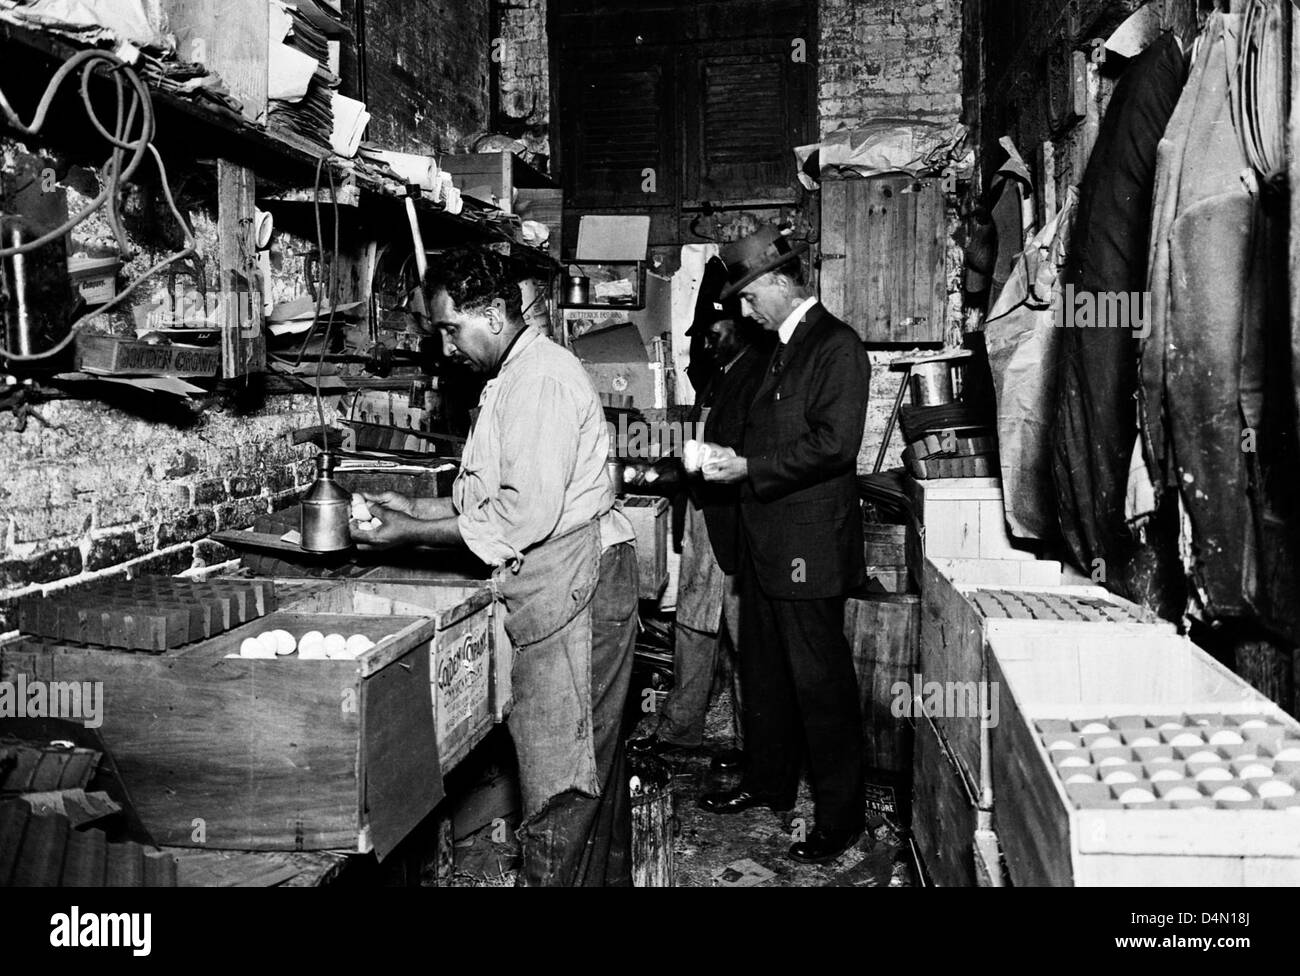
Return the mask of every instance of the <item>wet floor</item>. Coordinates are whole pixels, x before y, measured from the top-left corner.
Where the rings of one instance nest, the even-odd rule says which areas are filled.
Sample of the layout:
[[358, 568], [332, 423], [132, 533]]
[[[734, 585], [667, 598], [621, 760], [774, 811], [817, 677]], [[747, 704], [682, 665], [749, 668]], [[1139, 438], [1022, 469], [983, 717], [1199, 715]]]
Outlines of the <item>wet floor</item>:
[[[674, 886], [683, 887], [716, 886], [817, 887], [824, 886], [903, 887], [915, 884], [907, 840], [892, 824], [879, 817], [872, 818], [860, 841], [833, 862], [825, 865], [802, 865], [787, 856], [798, 829], [813, 829], [813, 803], [806, 783], [801, 785], [797, 805], [784, 821], [764, 807], [729, 816], [712, 815], [697, 806], [700, 794], [736, 785], [737, 775], [711, 769], [711, 754], [730, 746], [730, 704], [725, 692], [712, 706], [707, 720], [705, 751], [670, 759], [671, 789], [676, 817], [673, 845]], [[457, 844], [452, 886], [513, 885], [518, 848], [509, 832], [498, 831], [496, 842], [489, 827]], [[654, 721], [646, 719], [637, 734], [650, 730]]]

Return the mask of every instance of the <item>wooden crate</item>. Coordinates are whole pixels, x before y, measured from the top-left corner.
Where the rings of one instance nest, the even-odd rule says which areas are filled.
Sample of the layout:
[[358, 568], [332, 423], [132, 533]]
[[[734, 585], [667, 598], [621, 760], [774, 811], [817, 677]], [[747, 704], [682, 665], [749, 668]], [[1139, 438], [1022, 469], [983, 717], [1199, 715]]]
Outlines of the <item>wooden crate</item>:
[[980, 815], [975, 799], [934, 723], [923, 715], [916, 722], [916, 755], [913, 795], [913, 835], [927, 872], [934, 884], [944, 887], [972, 886], [976, 883], [974, 841]]
[[440, 678], [435, 686], [434, 709], [440, 760], [444, 773], [456, 765], [509, 710], [511, 698], [509, 642], [501, 625], [504, 613], [487, 581], [434, 579], [417, 581], [386, 576], [384, 570], [377, 570], [360, 579], [341, 581], [327, 589], [319, 590], [290, 606], [299, 611], [392, 615], [430, 615], [439, 623], [432, 673]]
[[[1036, 726], [1037, 722], [1080, 723], [1097, 719], [1128, 727], [1139, 719], [1177, 716], [1189, 723], [1203, 720], [1232, 728], [1248, 717], [1261, 718], [1279, 728], [1266, 741], [1300, 741], [1300, 724], [1182, 636], [1166, 634], [1147, 637], [1057, 638], [1045, 649], [1043, 639], [1021, 631], [996, 635], [991, 642], [990, 669], [1004, 690], [1002, 716], [992, 735], [993, 779], [997, 797], [994, 818], [1012, 881], [1017, 885], [1208, 886], [1300, 884], [1300, 818], [1277, 808], [1171, 808], [1099, 806], [1073, 801]], [[1255, 747], [1264, 755], [1276, 746]]]
[[[353, 849], [385, 856], [442, 799], [442, 769], [435, 719], [436, 669], [475, 627], [486, 637], [491, 593], [474, 590], [442, 614], [384, 616], [280, 611], [208, 640], [153, 656], [21, 640], [0, 647], [0, 674], [26, 673], [30, 679], [103, 682], [103, 730], [142, 820], [157, 843], [221, 849], [276, 850]], [[308, 630], [364, 634], [374, 640], [395, 634], [355, 660], [298, 661], [230, 658], [245, 638], [279, 627], [298, 635]]]
[[631, 523], [636, 534], [640, 599], [657, 600], [666, 586], [668, 575], [667, 562], [669, 515], [668, 499], [647, 496], [627, 495], [622, 500], [622, 511]]
[[[986, 810], [991, 802], [988, 755], [988, 731], [977, 707], [986, 700], [991, 706], [996, 687], [988, 683], [987, 644], [993, 634], [1018, 631], [1035, 635], [1044, 641], [1058, 636], [1143, 638], [1174, 633], [1173, 625], [1098, 586], [1037, 588], [980, 586], [952, 581], [933, 560], [926, 559], [923, 569], [920, 634], [920, 670], [924, 683], [937, 682], [945, 690], [965, 688], [973, 694], [953, 695], [953, 703], [965, 705], [965, 714], [935, 715], [935, 724], [951, 748], [969, 784]], [[1023, 593], [1042, 616], [1036, 620], [1023, 609], [1008, 610], [985, 595], [996, 592]], [[1084, 619], [1053, 619], [1050, 606], [1079, 609]]]
[[924, 529], [924, 554], [933, 559], [1034, 560], [1034, 553], [1016, 547], [1007, 531], [1000, 478], [957, 478], [934, 480], [918, 480], [910, 477], [906, 479], [907, 490], [917, 517]]

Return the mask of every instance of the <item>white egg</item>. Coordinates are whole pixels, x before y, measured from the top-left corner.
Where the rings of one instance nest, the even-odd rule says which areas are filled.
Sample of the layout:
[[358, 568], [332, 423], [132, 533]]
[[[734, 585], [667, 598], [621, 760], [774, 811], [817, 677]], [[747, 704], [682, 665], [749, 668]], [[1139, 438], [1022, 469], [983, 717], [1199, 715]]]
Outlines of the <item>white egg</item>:
[[1279, 780], [1269, 780], [1258, 784], [1257, 789], [1260, 796], [1265, 798], [1293, 796], [1296, 792], [1294, 788], [1287, 783]]
[[261, 643], [257, 637], [250, 637], [243, 640], [240, 647], [240, 656], [246, 658], [257, 658], [263, 656], [262, 647]]
[[313, 642], [306, 644], [300, 643], [298, 649], [298, 658], [301, 660], [325, 660], [327, 656], [322, 642]]
[[1189, 732], [1184, 732], [1172, 738], [1171, 744], [1175, 746], [1186, 747], [1192, 747], [1204, 744], [1204, 740], [1200, 735]]
[[1300, 748], [1293, 747], [1289, 747], [1281, 750], [1275, 754], [1274, 758], [1279, 761], [1284, 761], [1289, 762], [1300, 761]]
[[372, 515], [363, 496], [354, 492], [351, 496], [351, 517], [358, 522], [365, 522], [371, 519]]
[[1208, 782], [1232, 780], [1234, 777], [1230, 771], [1221, 767], [1210, 767], [1197, 772], [1194, 777], [1198, 781], [1204, 781]]
[[290, 632], [281, 629], [271, 632], [276, 641], [276, 654], [281, 656], [290, 654], [296, 649], [296, 642], [293, 636]]
[[1103, 782], [1110, 784], [1132, 783], [1137, 782], [1138, 778], [1135, 774], [1127, 770], [1115, 770], [1103, 777]]
[[1100, 760], [1098, 764], [1101, 767], [1120, 765], [1126, 764], [1128, 760], [1126, 758], [1117, 756], [1109, 756]]
[[335, 633], [331, 633], [325, 637], [323, 645], [325, 654], [331, 658], [337, 657], [346, 652], [346, 639], [341, 634]]
[[275, 656], [278, 648], [278, 640], [274, 632], [266, 631], [258, 635], [257, 639], [262, 646], [263, 650], [270, 656]]
[[1060, 764], [1061, 768], [1071, 768], [1088, 766], [1089, 762], [1086, 758], [1078, 756], [1074, 756], [1063, 759]]
[[1136, 748], [1141, 747], [1150, 747], [1159, 745], [1158, 740], [1153, 737], [1144, 735], [1133, 740], [1129, 745]]
[[1245, 780], [1256, 779], [1267, 779], [1271, 778], [1273, 774], [1271, 769], [1266, 765], [1259, 763], [1255, 763], [1243, 767], [1238, 777]]
[[1109, 725], [1099, 722], [1091, 722], [1084, 726], [1081, 732], [1085, 734], [1109, 732]]
[[1164, 730], [1171, 730], [1180, 729], [1183, 727], [1182, 723], [1174, 721], [1168, 721], [1159, 725], [1159, 729]]
[[1095, 777], [1087, 773], [1073, 773], [1064, 781], [1068, 784], [1087, 783], [1097, 783]]
[[1245, 741], [1240, 734], [1233, 730], [1223, 729], [1211, 734], [1209, 742], [1214, 745], [1232, 745], [1241, 744]]
[[1241, 787], [1233, 785], [1220, 788], [1214, 793], [1213, 798], [1217, 801], [1248, 801], [1252, 799], [1251, 795], [1248, 791]]
[[1056, 740], [1048, 746], [1048, 751], [1056, 751], [1073, 749], [1077, 748], [1076, 743], [1065, 740]]
[[1207, 750], [1202, 750], [1191, 754], [1188, 758], [1187, 762], [1217, 762], [1222, 758], [1215, 752]]
[[1095, 749], [1104, 748], [1113, 748], [1121, 746], [1120, 740], [1112, 736], [1102, 736], [1091, 742], [1090, 747]]
[[349, 657], [355, 657], [365, 652], [374, 646], [374, 642], [367, 636], [363, 634], [353, 634], [346, 640], [346, 650]]
[[1153, 772], [1150, 778], [1152, 782], [1171, 781], [1184, 779], [1183, 774], [1173, 769], [1160, 769]]
[[1240, 724], [1241, 728], [1245, 729], [1266, 728], [1268, 724], [1265, 720], [1259, 719], [1248, 719]]
[[1135, 787], [1124, 791], [1119, 798], [1120, 802], [1125, 804], [1134, 803], [1144, 803], [1153, 802], [1155, 799], [1155, 795], [1145, 788]]
[[1164, 798], [1169, 801], [1192, 800], [1201, 799], [1203, 796], [1199, 791], [1192, 787], [1188, 786], [1175, 786], [1165, 793]]

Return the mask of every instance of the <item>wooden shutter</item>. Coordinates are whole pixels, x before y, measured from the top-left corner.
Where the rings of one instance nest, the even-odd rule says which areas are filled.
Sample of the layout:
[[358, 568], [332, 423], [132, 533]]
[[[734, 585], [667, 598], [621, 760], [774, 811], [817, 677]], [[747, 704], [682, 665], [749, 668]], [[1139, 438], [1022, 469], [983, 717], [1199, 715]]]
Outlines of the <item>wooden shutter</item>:
[[[641, 209], [672, 200], [675, 190], [672, 115], [663, 108], [672, 98], [666, 51], [637, 52], [633, 54], [590, 53], [567, 69], [564, 90], [570, 100], [565, 112], [566, 152], [564, 169], [566, 197], [579, 207], [622, 207]], [[646, 170], [653, 171], [655, 193], [645, 193]]]
[[687, 133], [685, 203], [694, 206], [704, 201], [741, 201], [791, 202], [795, 199], [793, 147], [802, 141], [806, 90], [807, 64], [793, 65], [786, 50], [750, 54], [705, 54], [695, 62], [694, 87], [687, 87], [685, 111], [689, 126]]

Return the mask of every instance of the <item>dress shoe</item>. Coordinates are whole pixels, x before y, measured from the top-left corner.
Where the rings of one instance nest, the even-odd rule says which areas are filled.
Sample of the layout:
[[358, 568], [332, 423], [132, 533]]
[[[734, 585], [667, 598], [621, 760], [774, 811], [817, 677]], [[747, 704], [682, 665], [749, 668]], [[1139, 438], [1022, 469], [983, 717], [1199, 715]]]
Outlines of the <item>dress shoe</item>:
[[699, 804], [702, 809], [712, 813], [724, 815], [736, 814], [754, 807], [766, 807], [777, 812], [789, 810], [794, 806], [793, 800], [783, 801], [772, 796], [755, 794], [742, 789], [735, 789], [726, 791], [706, 794], [701, 797]]
[[743, 763], [744, 753], [737, 749], [727, 749], [715, 755], [712, 764], [714, 769], [725, 772], [731, 772], [739, 770]]
[[789, 850], [789, 856], [794, 860], [805, 863], [826, 863], [834, 860], [850, 848], [861, 835], [861, 830], [834, 830], [815, 827], [805, 840], [793, 844]]

